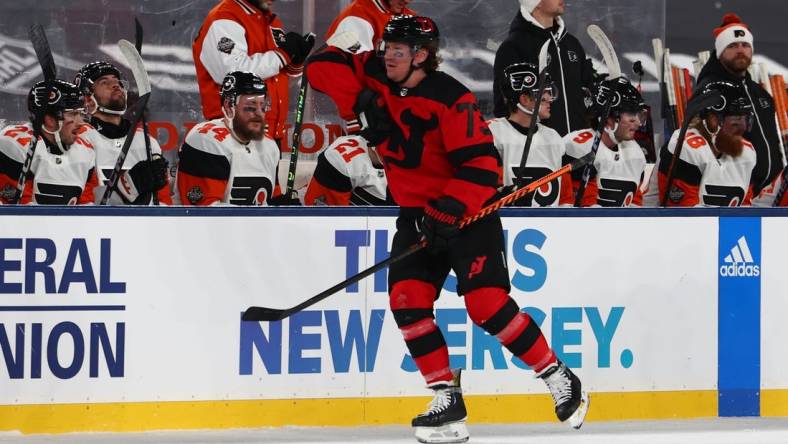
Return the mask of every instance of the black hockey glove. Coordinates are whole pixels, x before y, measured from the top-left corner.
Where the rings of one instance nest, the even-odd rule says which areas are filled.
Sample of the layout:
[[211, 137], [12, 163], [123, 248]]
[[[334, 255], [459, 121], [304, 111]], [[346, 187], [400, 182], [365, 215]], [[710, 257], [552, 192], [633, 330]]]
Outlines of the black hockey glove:
[[388, 138], [393, 128], [394, 124], [390, 116], [388, 111], [377, 93], [369, 89], [364, 89], [359, 94], [353, 109], [354, 113], [359, 117], [361, 128], [360, 134], [370, 145], [377, 146]]
[[129, 174], [137, 191], [141, 195], [156, 192], [167, 185], [169, 163], [159, 154], [153, 154], [150, 161], [141, 161], [136, 164], [129, 170]]
[[278, 43], [279, 48], [285, 52], [289, 58], [291, 64], [298, 65], [302, 65], [315, 43], [315, 38], [313, 34], [308, 34], [303, 36], [295, 32], [289, 32], [285, 34], [283, 42]]
[[434, 253], [438, 253], [446, 250], [460, 231], [460, 222], [462, 219], [467, 206], [450, 196], [444, 196], [437, 199], [430, 200], [424, 210], [424, 214], [421, 227], [423, 239], [427, 241], [428, 248]]
[[300, 201], [297, 197], [293, 197], [289, 196], [285, 193], [279, 195], [274, 197], [270, 197], [268, 200], [268, 205], [275, 206], [300, 206], [302, 205]]

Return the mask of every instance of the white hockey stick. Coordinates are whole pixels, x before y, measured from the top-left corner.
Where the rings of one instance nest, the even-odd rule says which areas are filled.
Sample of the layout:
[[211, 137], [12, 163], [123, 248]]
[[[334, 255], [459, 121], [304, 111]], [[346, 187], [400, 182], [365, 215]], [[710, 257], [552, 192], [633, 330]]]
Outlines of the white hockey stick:
[[549, 55], [548, 53], [550, 42], [554, 39], [548, 38], [542, 46], [540, 50], [538, 61], [538, 76], [539, 74], [537, 95], [532, 113], [526, 141], [523, 150], [519, 167], [519, 171], [516, 175], [517, 179], [522, 179], [528, 156], [539, 119], [539, 114], [541, 106], [542, 97], [546, 88], [546, 79]]
[[139, 92], [140, 102], [144, 102], [142, 107], [136, 106], [130, 120], [130, 127], [124, 143], [119, 154], [114, 168], [107, 182], [106, 188], [99, 205], [106, 205], [106, 204], [118, 182], [125, 160], [136, 132], [136, 126], [140, 121], [151, 92], [150, 80], [146, 71], [141, 57], [135, 46], [130, 42], [126, 40], [119, 40], [118, 47], [124, 57], [127, 61], [134, 77]]
[[610, 41], [604, 32], [599, 26], [593, 24], [587, 27], [587, 32], [589, 36], [600, 50], [609, 73], [609, 79], [614, 79], [622, 76], [618, 58]]
[[[601, 141], [602, 131], [606, 124], [614, 99], [609, 96], [603, 105], [603, 112], [600, 117], [599, 122], [591, 149], [592, 156], [592, 161], [585, 166], [582, 172], [582, 178], [575, 196], [575, 206], [580, 207], [590, 176], [592, 167]], [[621, 77], [621, 72], [618, 58], [610, 41], [600, 27], [596, 25], [590, 25], [587, 29], [588, 34], [599, 49], [607, 66], [609, 74], [609, 79], [616, 79]]]

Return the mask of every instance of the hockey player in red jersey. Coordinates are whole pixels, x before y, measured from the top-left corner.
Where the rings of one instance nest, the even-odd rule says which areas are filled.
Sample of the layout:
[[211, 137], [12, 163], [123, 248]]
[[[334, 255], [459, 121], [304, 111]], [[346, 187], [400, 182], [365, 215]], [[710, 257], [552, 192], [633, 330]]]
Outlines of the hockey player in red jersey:
[[[97, 173], [99, 184], [95, 189], [96, 201], [100, 200], [104, 193], [109, 179], [128, 133], [130, 122], [123, 117], [127, 106], [127, 88], [119, 70], [109, 62], [99, 61], [84, 65], [76, 75], [75, 82], [85, 97], [87, 110], [91, 116], [89, 125], [84, 125], [80, 132], [80, 138], [92, 146], [96, 154]], [[150, 205], [153, 200], [153, 193], [157, 194], [159, 202], [165, 204], [172, 204], [169, 189], [168, 162], [161, 156], [161, 149], [155, 138], [150, 137], [150, 161], [148, 157], [142, 127], [138, 127], [136, 131], [116, 187], [107, 204], [114, 205]]]
[[439, 33], [436, 24], [428, 17], [401, 16], [393, 18], [384, 29], [383, 58], [369, 52], [353, 55], [331, 47], [313, 56], [307, 66], [307, 75], [312, 87], [332, 97], [343, 117], [358, 116], [363, 125], [362, 136], [376, 146], [383, 160], [392, 196], [400, 208], [391, 254], [396, 255], [424, 238], [428, 247], [392, 265], [389, 271], [390, 306], [411, 355], [434, 396], [429, 409], [412, 420], [420, 442], [461, 442], [467, 440], [466, 414], [458, 372], [450, 370], [447, 344], [434, 319], [434, 304], [449, 270], [453, 268], [458, 278], [458, 288], [473, 322], [498, 339], [516, 356], [532, 367], [547, 384], [554, 398], [558, 417], [576, 427], [581, 425], [588, 407], [588, 397], [581, 389], [580, 381], [556, 356], [549, 346], [536, 322], [523, 312], [509, 295], [510, 283], [504, 251], [504, 239], [499, 215], [493, 214], [460, 230], [459, 225], [462, 218], [476, 214], [495, 194], [501, 179], [501, 165], [489, 129], [482, 118], [472, 93], [452, 77], [438, 70]]
[[[743, 136], [753, 125], [752, 107], [740, 84], [727, 81], [714, 81], [703, 86], [701, 93], [714, 90], [720, 91], [725, 99], [723, 107], [707, 109], [691, 121], [682, 149], [673, 169], [673, 177], [665, 206], [697, 206], [720, 207], [750, 205], [753, 191], [752, 174], [757, 158], [754, 148]], [[661, 152], [658, 174], [660, 200], [665, 194], [670, 166], [678, 141], [678, 130]]]
[[[488, 122], [497, 148], [503, 160], [503, 178], [505, 187], [516, 183], [521, 187], [552, 172], [561, 168], [565, 149], [562, 137], [553, 129], [537, 123], [524, 168], [520, 167], [529, 129], [537, 101], [538, 89], [538, 67], [530, 63], [516, 63], [503, 69], [503, 78], [500, 83], [510, 114], [508, 118], [497, 118]], [[572, 204], [572, 189], [570, 175], [564, 175], [515, 202], [514, 206], [542, 207]], [[539, 103], [538, 116], [540, 120], [549, 118], [551, 111], [550, 105], [558, 93], [555, 85], [547, 74], [547, 86]]]
[[[399, 15], [412, 15], [416, 13], [406, 7], [411, 0], [353, 0], [339, 15], [330, 26], [326, 36], [326, 41], [335, 47], [354, 54], [377, 50], [382, 37], [384, 27], [392, 17]], [[355, 120], [345, 121], [348, 133], [353, 134], [359, 130], [359, 123]]]
[[[640, 188], [646, 163], [645, 155], [639, 144], [634, 140], [637, 130], [645, 120], [646, 105], [640, 93], [627, 79], [622, 77], [601, 82], [592, 111], [601, 109], [602, 96], [607, 94], [612, 101], [611, 115], [605, 119], [600, 142], [587, 186], [584, 192], [580, 206], [626, 207], [633, 206], [642, 206], [643, 197]], [[591, 152], [595, 136], [594, 129], [584, 129], [567, 134], [564, 138], [566, 148], [567, 162], [579, 158]], [[573, 187], [576, 193], [582, 180], [582, 169], [572, 173]]]
[[370, 146], [364, 138], [358, 135], [351, 135], [338, 138], [318, 156], [317, 164], [303, 200], [305, 205], [390, 205], [394, 203], [388, 198], [387, 182], [381, 161], [374, 148]]
[[94, 204], [93, 190], [97, 183], [95, 171], [95, 153], [92, 147], [77, 136], [84, 122], [84, 103], [82, 95], [76, 85], [62, 80], [46, 80], [37, 83], [30, 91], [28, 97], [28, 108], [31, 113], [31, 120], [41, 137], [37, 142], [21, 200], [22, 204], [44, 204], [63, 205]]
[[12, 204], [16, 194], [18, 181], [25, 159], [27, 151], [34, 136], [31, 123], [26, 123], [22, 124], [16, 124], [5, 127], [0, 131], [0, 204]]
[[268, 104], [267, 89], [263, 80], [257, 75], [247, 72], [232, 72], [225, 77], [221, 88], [222, 111], [225, 117], [197, 124], [188, 133], [180, 151], [177, 178], [177, 186], [181, 201], [185, 205], [264, 205], [278, 203], [289, 203], [281, 197], [275, 200], [274, 195], [281, 195], [276, 180], [280, 152], [275, 142], [265, 135], [265, 111]]

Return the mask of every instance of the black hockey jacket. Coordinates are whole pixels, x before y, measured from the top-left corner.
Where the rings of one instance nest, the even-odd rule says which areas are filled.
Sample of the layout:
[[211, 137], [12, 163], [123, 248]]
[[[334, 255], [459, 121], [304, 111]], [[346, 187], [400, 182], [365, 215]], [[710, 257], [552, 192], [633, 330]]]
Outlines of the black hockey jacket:
[[714, 51], [711, 51], [711, 57], [707, 63], [702, 69], [698, 79], [698, 86], [714, 81], [726, 80], [732, 82], [742, 83], [754, 110], [755, 117], [751, 131], [744, 134], [744, 138], [748, 140], [754, 146], [757, 156], [757, 162], [751, 177], [751, 183], [753, 187], [753, 193], [756, 197], [764, 187], [768, 186], [775, 180], [782, 170], [783, 166], [783, 157], [775, 117], [776, 113], [773, 98], [747, 73], [744, 78], [738, 77], [726, 70], [719, 61]]
[[563, 136], [572, 131], [587, 128], [584, 100], [586, 95], [582, 88], [590, 88], [593, 76], [592, 65], [578, 39], [567, 32], [562, 19], [558, 18], [554, 27], [550, 29], [545, 29], [538, 25], [530, 15], [526, 19], [519, 10], [510, 26], [509, 34], [497, 51], [494, 63], [494, 113], [496, 117], [507, 117], [509, 113], [501, 89], [504, 69], [509, 65], [526, 61], [537, 64], [539, 51], [547, 39], [554, 38], [560, 51], [560, 59], [557, 55], [556, 45], [550, 45], [549, 53], [550, 57], [549, 72], [552, 78], [556, 83], [560, 93], [558, 98], [552, 105], [552, 117], [542, 122]]

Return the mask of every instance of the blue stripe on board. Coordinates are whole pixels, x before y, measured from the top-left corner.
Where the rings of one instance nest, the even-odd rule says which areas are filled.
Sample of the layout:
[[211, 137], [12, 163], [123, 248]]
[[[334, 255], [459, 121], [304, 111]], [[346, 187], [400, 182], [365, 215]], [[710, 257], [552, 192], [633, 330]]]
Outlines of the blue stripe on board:
[[718, 414], [723, 417], [738, 416], [760, 416], [760, 329], [761, 281], [760, 277], [761, 257], [761, 219], [754, 217], [723, 217], [719, 219], [718, 290]]

